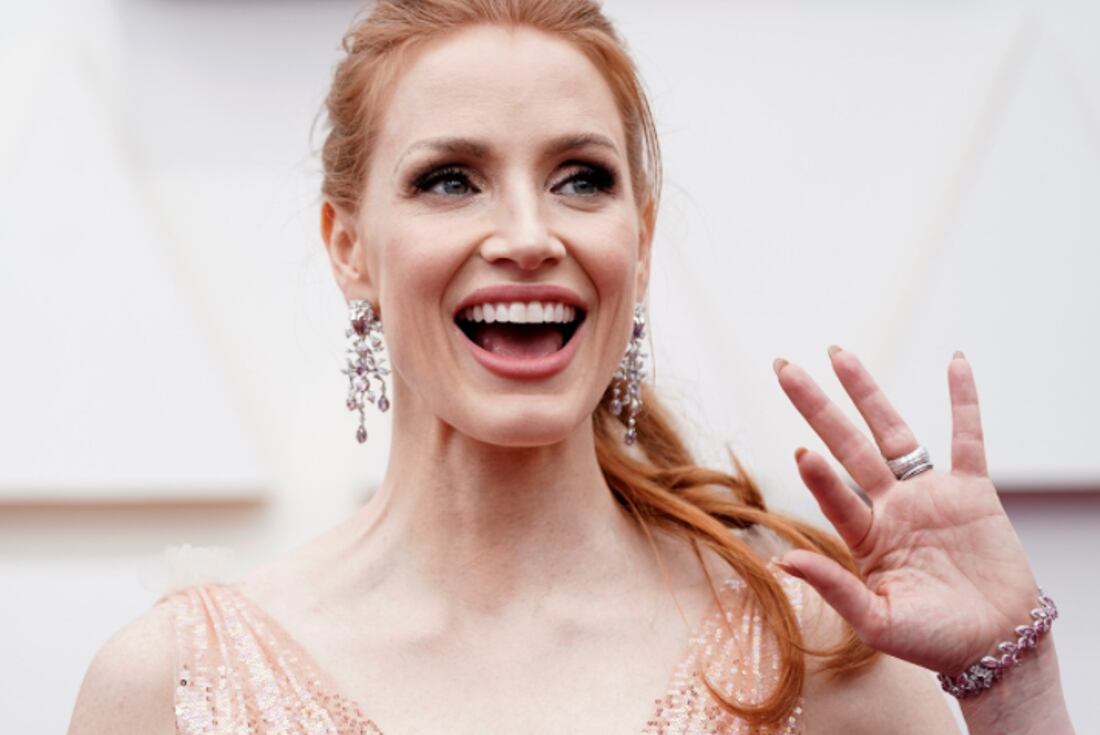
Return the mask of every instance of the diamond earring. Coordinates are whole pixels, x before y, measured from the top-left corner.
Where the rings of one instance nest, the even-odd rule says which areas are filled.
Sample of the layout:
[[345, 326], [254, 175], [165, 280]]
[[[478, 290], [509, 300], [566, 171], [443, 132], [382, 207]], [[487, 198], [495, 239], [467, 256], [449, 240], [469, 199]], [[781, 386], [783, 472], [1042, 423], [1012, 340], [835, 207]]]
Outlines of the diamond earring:
[[636, 418], [642, 406], [641, 387], [641, 380], [645, 376], [644, 363], [645, 354], [641, 351], [642, 343], [646, 330], [646, 320], [644, 308], [641, 304], [636, 304], [634, 312], [633, 331], [623, 358], [617, 371], [613, 377], [610, 410], [613, 415], [620, 416], [626, 410], [626, 425], [625, 444], [632, 445], [637, 438], [636, 426]]
[[349, 341], [346, 353], [346, 367], [341, 371], [350, 379], [346, 404], [348, 411], [359, 411], [359, 424], [356, 434], [357, 441], [362, 444], [368, 439], [365, 425], [365, 404], [370, 403], [375, 404], [380, 411], [385, 412], [389, 407], [384, 376], [390, 372], [381, 353], [384, 349], [381, 321], [375, 314], [370, 302], [366, 300], [352, 300], [348, 302], [350, 327], [344, 332]]

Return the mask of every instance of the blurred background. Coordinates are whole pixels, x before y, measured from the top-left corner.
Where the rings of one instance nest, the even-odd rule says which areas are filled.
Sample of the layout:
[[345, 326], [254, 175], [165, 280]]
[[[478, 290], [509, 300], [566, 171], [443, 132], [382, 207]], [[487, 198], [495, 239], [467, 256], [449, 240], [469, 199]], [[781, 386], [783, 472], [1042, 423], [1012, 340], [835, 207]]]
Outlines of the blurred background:
[[[363, 3], [336, 0], [42, 0], [0, 6], [0, 661], [0, 719], [11, 733], [62, 733], [87, 663], [110, 634], [148, 608], [163, 588], [166, 545], [189, 544], [232, 548], [231, 574], [257, 565], [337, 522], [368, 497], [385, 468], [388, 425], [378, 413], [368, 414], [371, 441], [358, 447], [340, 373], [345, 314], [318, 233], [320, 110], [343, 31]], [[946, 366], [954, 349], [964, 349], [977, 373], [993, 475], [1045, 588], [1064, 611], [1056, 629], [1069, 705], [1079, 732], [1100, 732], [1100, 705], [1089, 683], [1100, 635], [1090, 620], [1100, 607], [1095, 564], [1100, 555], [1100, 453], [1095, 450], [1100, 359], [1100, 5], [1089, 0], [684, 2], [616, 0], [604, 4], [634, 50], [653, 99], [668, 169], [650, 300], [657, 387], [673, 402], [703, 458], [723, 465], [730, 445], [760, 482], [773, 505], [822, 521], [793, 467], [795, 446], [822, 447], [778, 391], [770, 363], [778, 355], [803, 364], [839, 398], [825, 351], [834, 342], [859, 353], [943, 468], [949, 462]]]

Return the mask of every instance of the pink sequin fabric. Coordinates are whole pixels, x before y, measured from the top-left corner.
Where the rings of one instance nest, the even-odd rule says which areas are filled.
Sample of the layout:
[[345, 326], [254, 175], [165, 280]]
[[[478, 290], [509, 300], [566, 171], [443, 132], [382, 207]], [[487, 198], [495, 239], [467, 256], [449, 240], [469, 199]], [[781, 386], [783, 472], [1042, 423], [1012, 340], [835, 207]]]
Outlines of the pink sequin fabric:
[[[159, 603], [172, 606], [177, 646], [176, 718], [178, 735], [384, 735], [354, 702], [343, 696], [305, 651], [274, 620], [231, 585], [209, 584], [185, 588], [164, 597]], [[640, 735], [739, 735], [754, 732], [748, 725], [716, 704], [698, 677], [704, 670], [713, 686], [727, 696], [746, 703], [761, 701], [777, 682], [779, 662], [774, 645], [749, 602], [747, 590], [738, 578], [725, 580], [718, 588], [721, 606], [713, 605], [709, 614], [688, 641], [686, 656], [676, 668], [666, 695], [655, 701], [653, 713]], [[802, 598], [798, 580], [777, 574], [801, 620]], [[791, 735], [799, 732], [799, 707], [780, 732]]]
[[[714, 609], [689, 641], [687, 657], [677, 667], [665, 697], [656, 702], [655, 715], [642, 731], [643, 735], [746, 735], [759, 732], [717, 704], [700, 679], [703, 674], [714, 688], [729, 700], [744, 704], [761, 703], [778, 683], [780, 662], [774, 638], [767, 634], [761, 615], [751, 604], [751, 597], [744, 583], [738, 577], [725, 580], [719, 591], [722, 609]], [[801, 624], [803, 613], [802, 587], [798, 579], [776, 572]], [[786, 735], [795, 735], [800, 732], [801, 704], [777, 732]]]

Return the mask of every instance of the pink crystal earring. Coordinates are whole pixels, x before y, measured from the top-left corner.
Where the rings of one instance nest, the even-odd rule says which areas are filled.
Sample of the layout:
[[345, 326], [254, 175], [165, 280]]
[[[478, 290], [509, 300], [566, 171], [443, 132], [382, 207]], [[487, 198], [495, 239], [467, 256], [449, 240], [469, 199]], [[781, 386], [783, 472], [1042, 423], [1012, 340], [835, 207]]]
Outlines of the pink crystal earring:
[[[609, 408], [612, 414], [622, 419], [626, 424], [625, 443], [631, 446], [636, 440], [637, 434], [636, 427], [638, 414], [642, 406], [641, 381], [645, 375], [644, 366], [645, 355], [641, 349], [646, 330], [646, 318], [644, 307], [638, 303], [635, 307], [632, 334], [623, 358], [617, 371], [613, 377], [611, 399]], [[621, 417], [625, 409], [626, 414], [625, 418]]]
[[346, 366], [341, 372], [348, 376], [349, 382], [346, 406], [349, 411], [359, 411], [359, 423], [356, 433], [356, 439], [361, 444], [367, 440], [367, 431], [365, 427], [365, 404], [372, 403], [382, 412], [387, 411], [390, 404], [387, 397], [384, 376], [390, 373], [381, 354], [384, 349], [381, 320], [377, 317], [371, 304], [366, 300], [350, 300], [348, 304], [350, 325], [344, 335], [350, 340], [346, 352]]

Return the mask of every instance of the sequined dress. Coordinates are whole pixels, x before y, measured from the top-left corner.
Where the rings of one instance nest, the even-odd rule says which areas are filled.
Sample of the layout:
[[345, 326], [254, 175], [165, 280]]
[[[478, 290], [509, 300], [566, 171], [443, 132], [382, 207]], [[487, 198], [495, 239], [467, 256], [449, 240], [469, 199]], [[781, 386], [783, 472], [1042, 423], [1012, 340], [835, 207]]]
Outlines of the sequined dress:
[[[175, 712], [178, 735], [385, 735], [353, 700], [346, 698], [303, 648], [280, 625], [233, 584], [196, 584], [163, 596], [157, 603], [170, 606], [176, 640]], [[687, 641], [686, 655], [676, 668], [664, 696], [655, 700], [650, 718], [640, 730], [640, 735], [742, 735], [752, 731], [745, 722], [718, 707], [698, 677], [702, 671], [723, 694], [744, 702], [761, 701], [776, 683], [779, 663], [774, 643], [749, 603], [748, 589], [739, 578], [731, 577], [718, 586], [720, 605], [712, 602], [707, 614]], [[799, 580], [775, 572], [802, 622], [802, 595]], [[787, 735], [800, 732], [799, 706], [781, 731]]]

